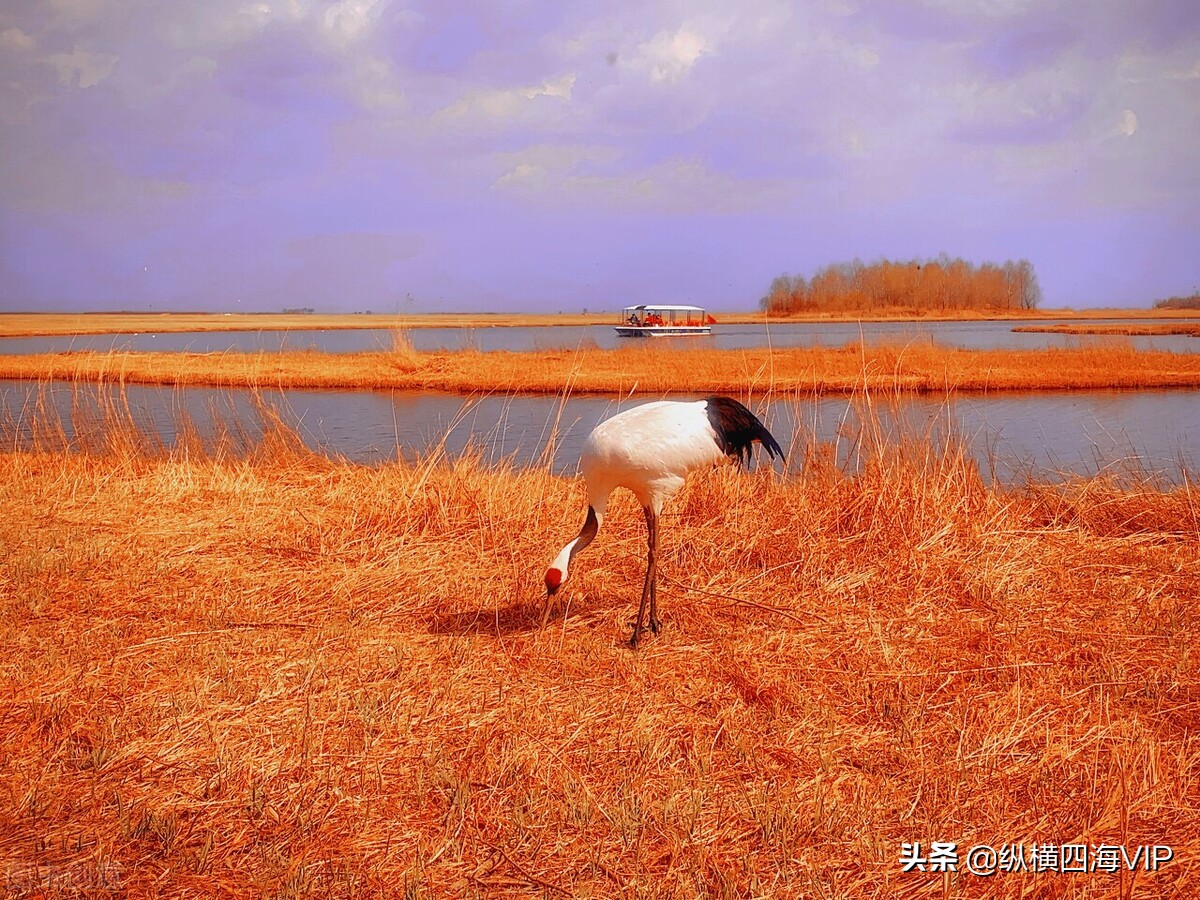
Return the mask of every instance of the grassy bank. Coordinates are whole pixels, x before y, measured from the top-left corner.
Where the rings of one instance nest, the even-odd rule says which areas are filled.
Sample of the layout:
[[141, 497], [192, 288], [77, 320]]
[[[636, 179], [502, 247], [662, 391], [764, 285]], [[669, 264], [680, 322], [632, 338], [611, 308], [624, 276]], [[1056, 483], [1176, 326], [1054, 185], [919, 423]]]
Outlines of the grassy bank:
[[[1059, 896], [1186, 897], [1200, 875], [1200, 655], [1200, 500], [1193, 491], [1120, 490], [1103, 481], [996, 494], [961, 457], [940, 457], [921, 446], [875, 448], [861, 477], [848, 478], [813, 457], [803, 476], [718, 470], [693, 477], [665, 519], [660, 569], [664, 633], [635, 654], [625, 643], [643, 575], [644, 531], [635, 502], [622, 494], [565, 594], [569, 613], [538, 631], [544, 565], [581, 523], [583, 486], [542, 472], [487, 469], [471, 461], [359, 468], [307, 455], [282, 433], [244, 458], [137, 453], [137, 436], [115, 431], [106, 454], [0, 453], [0, 597], [0, 864], [9, 889], [40, 895], [409, 896], [792, 897]], [[1154, 874], [948, 876], [900, 873], [901, 841], [987, 843], [1171, 844], [1176, 860]]]
[[[0, 313], [0, 337], [11, 337], [86, 334], [238, 331], [286, 331], [326, 329], [550, 326], [613, 325], [617, 309], [598, 313], [532, 313], [360, 314], [277, 314], [141, 313]], [[1169, 320], [1172, 316], [1195, 315], [1195, 310], [1143, 309], [1117, 310], [1038, 310], [1004, 311], [950, 310], [946, 311], [897, 308], [873, 311], [868, 315], [852, 312], [815, 312], [766, 316], [761, 312], [715, 312], [720, 324], [743, 324], [767, 322], [876, 321], [910, 320], [933, 321], [967, 321], [1066, 317], [1083, 319], [1105, 317]]]
[[428, 390], [463, 392], [555, 393], [568, 388], [575, 393], [740, 392], [749, 389], [849, 392], [862, 385], [920, 391], [1049, 390], [1123, 388], [1194, 388], [1200, 386], [1200, 355], [1137, 351], [1122, 345], [1024, 351], [947, 349], [923, 341], [904, 346], [723, 350], [666, 348], [639, 344], [614, 350], [418, 353], [402, 343], [394, 352], [344, 354], [289, 352], [275, 354], [79, 353], [0, 357], [0, 378], [38, 379], [245, 387]]
[[1076, 324], [1035, 325], [1013, 327], [1013, 332], [1019, 332], [1132, 336], [1177, 335], [1200, 336], [1200, 325], [1184, 323], [1176, 324], [1092, 324], [1088, 325]]
[[616, 313], [551, 315], [543, 314], [308, 314], [118, 313], [14, 313], [0, 315], [0, 336], [14, 337], [81, 334], [199, 332], [237, 331], [272, 331], [417, 328], [451, 327], [455, 328], [611, 324]]

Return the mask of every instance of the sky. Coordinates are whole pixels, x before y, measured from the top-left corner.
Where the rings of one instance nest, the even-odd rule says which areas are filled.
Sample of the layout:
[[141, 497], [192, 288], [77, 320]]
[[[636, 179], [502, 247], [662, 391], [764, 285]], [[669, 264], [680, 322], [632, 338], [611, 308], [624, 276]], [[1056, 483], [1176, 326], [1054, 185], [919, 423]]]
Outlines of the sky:
[[854, 259], [962, 257], [977, 263], [1026, 258], [1034, 264], [1047, 307], [1139, 306], [1200, 290], [1200, 4], [1193, 0], [871, 0], [702, 2], [309, 0], [6, 0], [0, 11], [0, 310], [270, 311], [305, 306], [323, 312], [600, 311], [640, 302], [694, 303], [722, 310], [754, 309], [773, 278]]

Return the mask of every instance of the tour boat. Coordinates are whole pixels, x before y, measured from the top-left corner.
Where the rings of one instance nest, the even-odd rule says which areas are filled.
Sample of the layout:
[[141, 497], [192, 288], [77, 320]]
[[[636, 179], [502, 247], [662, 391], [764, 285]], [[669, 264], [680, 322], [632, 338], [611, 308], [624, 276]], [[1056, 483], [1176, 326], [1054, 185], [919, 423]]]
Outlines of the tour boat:
[[682, 305], [639, 305], [623, 308], [621, 323], [614, 327], [619, 337], [654, 337], [684, 335], [709, 335], [716, 320], [699, 307]]

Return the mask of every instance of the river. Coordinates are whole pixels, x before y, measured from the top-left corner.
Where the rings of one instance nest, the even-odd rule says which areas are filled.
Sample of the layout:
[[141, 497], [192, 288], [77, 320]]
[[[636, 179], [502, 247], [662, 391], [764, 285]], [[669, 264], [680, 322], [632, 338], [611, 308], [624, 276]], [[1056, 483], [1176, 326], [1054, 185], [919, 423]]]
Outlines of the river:
[[[598, 421], [625, 406], [650, 399], [644, 397], [622, 403], [608, 398], [580, 397], [563, 402], [546, 396], [485, 396], [470, 398], [440, 393], [268, 390], [257, 394], [234, 389], [128, 386], [123, 397], [139, 428], [166, 446], [173, 445], [185, 421], [208, 439], [222, 429], [253, 441], [262, 429], [261, 404], [276, 409], [314, 450], [366, 464], [416, 456], [440, 444], [452, 455], [477, 446], [489, 462], [508, 460], [518, 466], [537, 464], [548, 451], [555, 472], [574, 473], [583, 440]], [[936, 445], [957, 434], [988, 479], [1004, 484], [1101, 472], [1150, 473], [1176, 484], [1200, 462], [1200, 391], [1110, 391], [964, 394], [948, 401], [920, 396], [876, 407], [879, 421], [892, 435], [928, 436]], [[68, 437], [86, 440], [97, 419], [98, 397], [113, 403], [119, 389], [0, 380], [0, 418], [9, 448], [27, 440], [34, 420], [58, 419]], [[841, 464], [851, 466], [860, 422], [859, 407], [844, 397], [819, 399], [798, 395], [755, 407], [799, 467], [803, 462], [804, 446], [814, 440], [835, 446]]]

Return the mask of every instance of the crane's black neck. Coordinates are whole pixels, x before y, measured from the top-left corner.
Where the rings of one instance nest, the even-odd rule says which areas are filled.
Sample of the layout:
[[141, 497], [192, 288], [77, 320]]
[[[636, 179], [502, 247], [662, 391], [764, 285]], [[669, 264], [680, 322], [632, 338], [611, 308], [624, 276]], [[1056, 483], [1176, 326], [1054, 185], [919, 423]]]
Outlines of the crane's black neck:
[[584, 524], [571, 549], [568, 561], [568, 566], [575, 555], [589, 545], [598, 533], [599, 521], [594, 507], [589, 505]]

